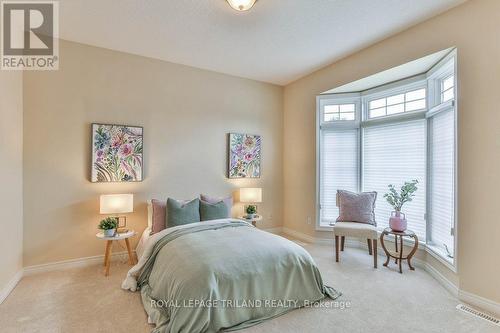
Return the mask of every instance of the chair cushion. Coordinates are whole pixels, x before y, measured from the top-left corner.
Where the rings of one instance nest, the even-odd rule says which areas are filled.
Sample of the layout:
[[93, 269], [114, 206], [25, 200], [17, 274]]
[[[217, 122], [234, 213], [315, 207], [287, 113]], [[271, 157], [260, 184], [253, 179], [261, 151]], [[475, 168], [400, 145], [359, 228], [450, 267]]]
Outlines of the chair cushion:
[[376, 227], [370, 224], [361, 223], [357, 222], [336, 222], [333, 228], [334, 234], [336, 236], [343, 236], [364, 238], [371, 239], [377, 239], [378, 237], [377, 231]]

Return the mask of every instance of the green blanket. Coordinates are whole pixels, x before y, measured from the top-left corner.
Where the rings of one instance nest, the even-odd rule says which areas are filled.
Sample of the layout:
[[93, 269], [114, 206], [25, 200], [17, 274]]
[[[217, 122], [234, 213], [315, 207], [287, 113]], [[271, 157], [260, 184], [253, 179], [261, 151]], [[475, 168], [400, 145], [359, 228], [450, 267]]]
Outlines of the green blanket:
[[256, 229], [245, 222], [223, 221], [219, 223], [198, 223], [170, 232], [157, 242], [138, 279], [144, 306], [151, 320], [157, 326], [153, 332], [212, 332], [237, 330], [254, 325], [292, 310], [320, 300], [328, 296], [334, 300], [341, 294], [334, 289], [324, 285], [319, 271], [310, 255], [300, 246], [284, 238]]

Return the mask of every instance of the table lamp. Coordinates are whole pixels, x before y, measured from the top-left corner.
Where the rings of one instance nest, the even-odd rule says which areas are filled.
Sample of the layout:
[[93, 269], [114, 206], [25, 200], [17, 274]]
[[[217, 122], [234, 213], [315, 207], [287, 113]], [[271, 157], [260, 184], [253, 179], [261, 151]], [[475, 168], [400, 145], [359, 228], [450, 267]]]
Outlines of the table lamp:
[[[257, 211], [257, 207], [254, 203], [261, 203], [262, 201], [262, 189], [260, 188], [241, 188], [240, 191], [240, 202], [245, 203], [252, 204], [250, 205], [246, 205], [245, 207], [245, 211], [247, 214], [247, 218], [252, 218], [256, 215]], [[249, 213], [249, 209], [248, 211], [249, 206], [253, 206], [255, 209], [254, 208], [254, 213]]]
[[121, 217], [119, 214], [132, 213], [133, 211], [133, 194], [113, 194], [109, 195], [100, 195], [100, 214], [108, 214], [113, 216], [117, 218], [118, 222], [118, 228], [117, 232], [127, 232], [126, 225], [126, 216], [122, 215]]

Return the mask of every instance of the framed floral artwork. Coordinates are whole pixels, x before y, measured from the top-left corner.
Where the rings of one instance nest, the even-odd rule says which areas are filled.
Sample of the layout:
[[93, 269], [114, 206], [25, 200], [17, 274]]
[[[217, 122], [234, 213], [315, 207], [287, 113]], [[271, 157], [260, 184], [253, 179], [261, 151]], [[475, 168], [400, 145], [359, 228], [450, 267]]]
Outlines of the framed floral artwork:
[[260, 178], [261, 172], [261, 136], [257, 135], [246, 134], [230, 133], [228, 139], [229, 143], [228, 170], [228, 178]]
[[143, 127], [94, 123], [92, 126], [92, 155], [91, 182], [139, 182], [143, 180]]

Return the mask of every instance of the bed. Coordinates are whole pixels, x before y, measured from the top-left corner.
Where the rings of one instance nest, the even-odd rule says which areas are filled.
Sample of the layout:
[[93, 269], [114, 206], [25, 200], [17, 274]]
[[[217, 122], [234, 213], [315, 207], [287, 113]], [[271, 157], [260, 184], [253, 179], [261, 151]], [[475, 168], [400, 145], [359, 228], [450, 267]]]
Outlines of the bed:
[[132, 267], [122, 285], [123, 289], [134, 291], [140, 290], [143, 304], [148, 315], [149, 322], [155, 324], [154, 332], [207, 332], [230, 331], [245, 328], [280, 315], [297, 308], [309, 305], [326, 297], [337, 298], [341, 294], [333, 288], [324, 285], [319, 270], [308, 252], [298, 245], [282, 237], [258, 229], [246, 222], [235, 219], [223, 219], [211, 221], [200, 222], [169, 228], [150, 236], [148, 232], [144, 232], [138, 247], [139, 263]]

